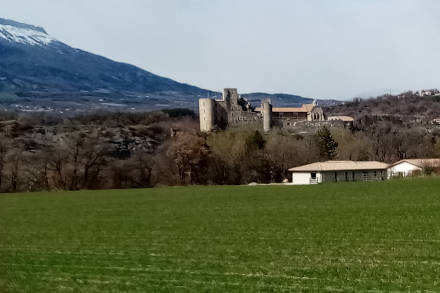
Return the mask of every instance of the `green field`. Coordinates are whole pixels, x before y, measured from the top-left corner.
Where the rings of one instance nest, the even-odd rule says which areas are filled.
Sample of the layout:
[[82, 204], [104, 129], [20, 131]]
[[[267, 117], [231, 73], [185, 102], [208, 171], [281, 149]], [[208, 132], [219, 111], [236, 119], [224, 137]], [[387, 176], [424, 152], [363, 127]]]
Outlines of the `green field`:
[[370, 183], [346, 183], [293, 187], [284, 186], [232, 187], [187, 187], [138, 190], [93, 191], [0, 195], [0, 292], [283, 292], [404, 292], [429, 291], [440, 292], [440, 179], [433, 178]]

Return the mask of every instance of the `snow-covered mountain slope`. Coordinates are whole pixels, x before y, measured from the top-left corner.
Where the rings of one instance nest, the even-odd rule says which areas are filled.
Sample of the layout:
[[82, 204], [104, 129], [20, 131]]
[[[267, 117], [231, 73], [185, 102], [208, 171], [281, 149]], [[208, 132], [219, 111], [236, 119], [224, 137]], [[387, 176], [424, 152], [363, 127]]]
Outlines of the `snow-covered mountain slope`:
[[11, 20], [3, 19], [0, 18], [0, 38], [8, 41], [22, 44], [33, 45], [31, 46], [40, 45], [47, 45], [56, 40], [56, 39], [47, 34], [43, 28], [25, 24], [16, 22]]
[[204, 95], [207, 91], [190, 85], [179, 83], [167, 78], [161, 77], [132, 65], [116, 62], [104, 57], [73, 48], [51, 37], [43, 28], [4, 19], [0, 19], [0, 76], [14, 83], [16, 88], [37, 90], [56, 89], [63, 91], [86, 91], [105, 90], [109, 93], [119, 93], [123, 91], [128, 91], [137, 94], [172, 91], [177, 95], [183, 92], [190, 95], [195, 93]]
[[0, 37], [8, 41], [13, 42], [24, 44], [32, 45], [47, 45], [56, 40], [47, 34], [42, 32], [30, 29], [23, 28], [19, 28], [9, 25], [4, 25], [0, 24]]

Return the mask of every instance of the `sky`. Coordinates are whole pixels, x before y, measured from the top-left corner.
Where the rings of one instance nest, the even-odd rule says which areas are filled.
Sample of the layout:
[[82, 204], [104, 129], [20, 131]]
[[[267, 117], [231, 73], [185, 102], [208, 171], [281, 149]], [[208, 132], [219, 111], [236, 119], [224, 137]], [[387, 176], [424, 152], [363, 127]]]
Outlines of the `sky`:
[[212, 0], [0, 0], [0, 17], [42, 26], [54, 37], [72, 46], [122, 62], [130, 63], [156, 74], [211, 90], [220, 91], [226, 87], [237, 87], [240, 93], [255, 92], [287, 93], [316, 98], [350, 99], [357, 96], [377, 95], [382, 93], [440, 87], [440, 1], [434, 0]]

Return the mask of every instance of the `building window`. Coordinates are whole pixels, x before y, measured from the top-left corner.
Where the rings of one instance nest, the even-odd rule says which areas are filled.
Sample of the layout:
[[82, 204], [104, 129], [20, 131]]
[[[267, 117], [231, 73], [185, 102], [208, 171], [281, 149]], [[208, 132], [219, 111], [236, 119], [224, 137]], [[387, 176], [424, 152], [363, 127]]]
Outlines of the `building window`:
[[315, 180], [317, 176], [316, 172], [312, 172], [311, 175], [311, 179], [314, 179]]
[[364, 181], [368, 181], [368, 172], [366, 171], [364, 171], [362, 172], [363, 178]]
[[349, 179], [348, 172], [345, 172], [345, 180], [348, 181], [349, 181]]

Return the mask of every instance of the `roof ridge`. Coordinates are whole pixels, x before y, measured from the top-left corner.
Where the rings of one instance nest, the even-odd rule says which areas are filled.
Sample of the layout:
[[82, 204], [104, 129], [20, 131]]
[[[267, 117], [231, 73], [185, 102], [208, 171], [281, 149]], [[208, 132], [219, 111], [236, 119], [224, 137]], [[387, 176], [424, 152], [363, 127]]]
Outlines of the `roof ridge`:
[[323, 172], [328, 171], [343, 171], [366, 170], [383, 170], [389, 167], [389, 164], [384, 162], [374, 161], [353, 161], [345, 160], [347, 161], [326, 160], [328, 161], [311, 163], [306, 165], [294, 167], [289, 169], [289, 171], [299, 171], [310, 172], [319, 171]]

